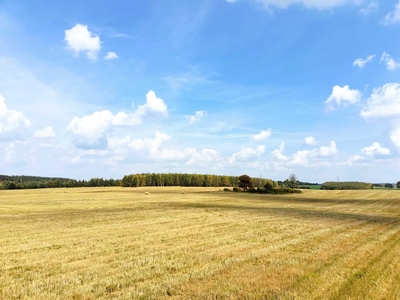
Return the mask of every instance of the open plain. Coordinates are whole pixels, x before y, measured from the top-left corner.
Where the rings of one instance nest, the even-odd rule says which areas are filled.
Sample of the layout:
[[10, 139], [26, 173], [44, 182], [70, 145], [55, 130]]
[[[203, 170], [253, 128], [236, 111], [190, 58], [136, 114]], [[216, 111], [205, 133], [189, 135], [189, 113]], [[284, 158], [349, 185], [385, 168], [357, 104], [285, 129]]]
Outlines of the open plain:
[[400, 190], [337, 191], [306, 190], [302, 194], [286, 195], [261, 195], [217, 191], [219, 188], [122, 188], [118, 187], [0, 191], [0, 299], [247, 299], [400, 299]]

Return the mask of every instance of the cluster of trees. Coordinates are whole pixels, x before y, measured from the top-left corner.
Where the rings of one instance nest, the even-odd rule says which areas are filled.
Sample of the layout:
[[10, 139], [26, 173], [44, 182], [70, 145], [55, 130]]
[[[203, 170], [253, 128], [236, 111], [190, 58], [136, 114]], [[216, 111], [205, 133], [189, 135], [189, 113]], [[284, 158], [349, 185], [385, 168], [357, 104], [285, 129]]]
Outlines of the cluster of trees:
[[52, 178], [48, 177], [28, 176], [14, 176], [0, 175], [0, 189], [27, 189], [50, 188], [62, 188], [83, 187], [120, 186], [120, 180], [97, 178], [93, 178], [88, 181], [82, 180], [77, 180], [66, 178]]
[[245, 174], [238, 178], [239, 185], [238, 183], [238, 188], [234, 189], [234, 191], [238, 191], [242, 190], [246, 192], [247, 191], [253, 193], [274, 193], [278, 194], [287, 193], [301, 193], [301, 191], [295, 188], [297, 181], [295, 174], [291, 174], [287, 180], [281, 184], [278, 182], [268, 179], [263, 179], [263, 187], [254, 187], [253, 181], [251, 177]]
[[374, 186], [370, 183], [360, 182], [326, 182], [321, 185], [321, 190], [361, 190], [372, 189], [373, 187]]
[[147, 173], [143, 174], [137, 174], [125, 175], [122, 179], [120, 184], [124, 187], [132, 187], [155, 186], [175, 186], [198, 187], [231, 187], [237, 185], [238, 177], [236, 176], [223, 176], [219, 175], [199, 174], [168, 173]]

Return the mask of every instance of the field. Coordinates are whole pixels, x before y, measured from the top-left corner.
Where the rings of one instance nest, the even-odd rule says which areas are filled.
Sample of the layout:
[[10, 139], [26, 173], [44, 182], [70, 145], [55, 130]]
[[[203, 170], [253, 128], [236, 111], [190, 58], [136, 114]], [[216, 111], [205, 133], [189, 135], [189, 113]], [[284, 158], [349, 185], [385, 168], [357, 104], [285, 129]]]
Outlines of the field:
[[286, 195], [264, 195], [222, 192], [215, 188], [184, 188], [162, 188], [78, 188], [64, 189], [0, 191], [0, 299], [285, 299], [400, 299], [400, 195], [398, 191], [375, 190], [359, 191], [329, 191], [305, 190], [302, 194]]

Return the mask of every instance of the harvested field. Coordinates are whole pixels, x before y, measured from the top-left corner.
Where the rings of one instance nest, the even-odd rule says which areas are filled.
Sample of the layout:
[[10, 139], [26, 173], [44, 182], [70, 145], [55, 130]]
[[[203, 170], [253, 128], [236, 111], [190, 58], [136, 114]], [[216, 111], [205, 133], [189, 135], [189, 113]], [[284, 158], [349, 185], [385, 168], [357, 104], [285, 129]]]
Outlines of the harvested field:
[[400, 299], [400, 192], [396, 190], [338, 191], [305, 190], [303, 194], [279, 195], [264, 195], [222, 192], [215, 188], [88, 188], [0, 191], [0, 299], [260, 299]]

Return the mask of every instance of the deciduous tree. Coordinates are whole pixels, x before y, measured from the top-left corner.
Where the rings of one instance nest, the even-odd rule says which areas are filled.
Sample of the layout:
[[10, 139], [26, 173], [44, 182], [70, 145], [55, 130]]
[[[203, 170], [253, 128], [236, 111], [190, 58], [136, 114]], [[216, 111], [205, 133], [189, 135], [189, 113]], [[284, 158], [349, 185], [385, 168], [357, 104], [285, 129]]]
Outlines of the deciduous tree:
[[245, 191], [250, 188], [253, 188], [253, 183], [251, 177], [245, 174], [239, 177], [239, 187], [243, 189]]

